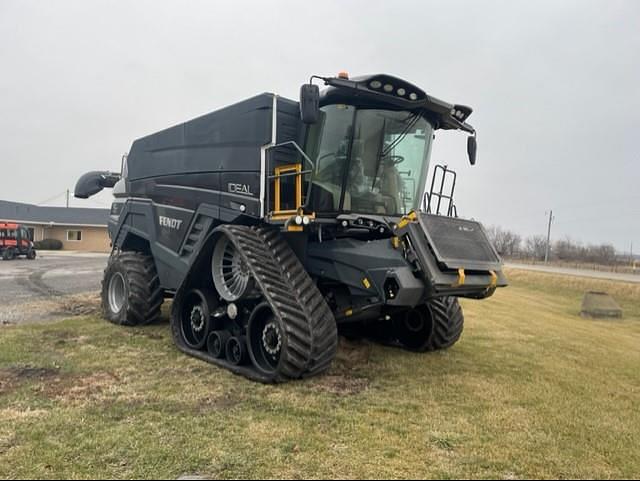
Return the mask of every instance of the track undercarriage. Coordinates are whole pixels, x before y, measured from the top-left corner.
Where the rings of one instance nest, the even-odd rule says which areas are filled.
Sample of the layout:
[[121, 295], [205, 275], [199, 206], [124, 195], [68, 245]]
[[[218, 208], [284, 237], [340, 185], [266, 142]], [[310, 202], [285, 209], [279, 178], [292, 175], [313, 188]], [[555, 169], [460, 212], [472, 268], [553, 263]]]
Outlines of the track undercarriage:
[[193, 288], [194, 283], [187, 282], [178, 292], [174, 301], [171, 319], [173, 337], [179, 349], [195, 357], [228, 369], [235, 373], [260, 382], [281, 382], [313, 376], [326, 370], [334, 359], [337, 346], [337, 328], [333, 315], [320, 292], [294, 253], [278, 231], [262, 228], [226, 225], [215, 229], [212, 257], [213, 282], [220, 297], [227, 304], [222, 306], [210, 286]]

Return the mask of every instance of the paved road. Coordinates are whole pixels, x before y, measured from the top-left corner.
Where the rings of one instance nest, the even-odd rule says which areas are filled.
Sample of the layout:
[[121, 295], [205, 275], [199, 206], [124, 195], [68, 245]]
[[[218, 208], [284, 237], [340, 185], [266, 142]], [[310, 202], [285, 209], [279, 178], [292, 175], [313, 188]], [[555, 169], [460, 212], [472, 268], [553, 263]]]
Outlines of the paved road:
[[640, 283], [640, 275], [596, 271], [558, 267], [552, 266], [507, 263], [506, 266], [509, 267], [527, 270], [550, 273], [592, 278], [636, 283]]
[[39, 305], [47, 304], [49, 308], [65, 296], [99, 291], [103, 271], [107, 261], [107, 255], [95, 254], [42, 253], [36, 260], [30, 261], [22, 258], [11, 261], [0, 261], [0, 324], [22, 322], [28, 320], [32, 316], [41, 316]]

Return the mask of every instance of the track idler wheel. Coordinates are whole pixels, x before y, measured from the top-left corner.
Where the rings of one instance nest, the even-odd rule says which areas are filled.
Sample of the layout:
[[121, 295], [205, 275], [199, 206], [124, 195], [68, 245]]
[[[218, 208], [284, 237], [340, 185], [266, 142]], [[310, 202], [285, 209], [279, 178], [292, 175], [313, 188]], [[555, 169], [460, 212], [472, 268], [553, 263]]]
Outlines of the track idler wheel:
[[248, 347], [251, 360], [255, 368], [262, 374], [269, 377], [277, 377], [281, 369], [280, 362], [282, 353], [286, 346], [286, 341], [287, 337], [280, 321], [275, 317], [267, 304], [261, 304], [255, 308], [250, 318], [247, 329]]
[[209, 334], [207, 341], [207, 351], [213, 358], [220, 359], [224, 358], [226, 353], [226, 346], [229, 339], [232, 335], [227, 331], [214, 331]]
[[211, 311], [215, 306], [215, 299], [212, 292], [207, 290], [193, 289], [185, 296], [180, 314], [180, 327], [182, 336], [185, 343], [188, 347], [195, 349], [201, 349], [207, 342], [210, 326]]
[[393, 335], [403, 347], [409, 350], [421, 352], [428, 350], [430, 342], [434, 332], [434, 325], [432, 312], [425, 304], [396, 314], [392, 317]]
[[211, 268], [213, 281], [216, 290], [225, 301], [230, 302], [234, 302], [244, 297], [252, 294], [254, 290], [254, 282], [250, 269], [238, 248], [226, 234], [222, 234], [217, 240], [213, 251]]
[[238, 337], [230, 337], [227, 342], [226, 347], [226, 355], [227, 359], [231, 364], [235, 366], [239, 366], [245, 364], [248, 358], [247, 351], [247, 344], [245, 335]]

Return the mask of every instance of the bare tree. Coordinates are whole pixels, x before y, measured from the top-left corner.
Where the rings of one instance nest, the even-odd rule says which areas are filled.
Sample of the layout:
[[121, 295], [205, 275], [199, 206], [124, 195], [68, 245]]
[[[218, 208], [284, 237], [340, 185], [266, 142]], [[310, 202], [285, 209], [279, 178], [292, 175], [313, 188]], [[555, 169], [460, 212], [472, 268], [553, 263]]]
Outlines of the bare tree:
[[539, 260], [544, 260], [546, 252], [547, 244], [546, 236], [541, 235], [536, 236], [532, 236], [526, 239], [526, 251], [527, 255], [534, 259]]
[[[523, 242], [522, 237], [513, 231], [497, 226], [491, 226], [486, 229], [488, 237], [500, 255], [508, 257], [525, 256], [537, 260], [545, 260], [547, 238], [543, 235], [537, 235], [529, 237]], [[575, 262], [592, 263], [606, 265], [615, 265], [619, 260], [615, 248], [611, 244], [584, 245], [568, 237], [554, 243], [551, 250], [552, 258], [567, 262]]]
[[599, 245], [595, 245], [587, 247], [587, 255], [589, 262], [591, 262], [608, 265], [614, 264], [616, 259], [616, 251], [614, 246], [607, 244], [603, 244]]
[[555, 257], [561, 260], [566, 261], [574, 261], [578, 260], [583, 256], [584, 252], [583, 253], [584, 248], [579, 244], [574, 242], [568, 237], [566, 239], [557, 241], [554, 246], [554, 251]]
[[504, 229], [498, 226], [492, 226], [487, 229], [487, 233], [491, 242], [500, 255], [513, 257], [519, 254], [521, 250], [522, 239], [520, 235], [512, 231]]

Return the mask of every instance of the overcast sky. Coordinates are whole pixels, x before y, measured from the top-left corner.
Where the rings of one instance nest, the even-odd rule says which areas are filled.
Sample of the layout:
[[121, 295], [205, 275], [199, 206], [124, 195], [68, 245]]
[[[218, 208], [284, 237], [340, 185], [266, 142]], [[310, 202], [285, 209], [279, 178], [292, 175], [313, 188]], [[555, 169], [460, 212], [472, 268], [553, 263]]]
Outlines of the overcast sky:
[[[310, 1], [270, 2], [64, 1], [0, 0], [0, 151], [1, 199], [63, 205], [63, 192], [85, 171], [99, 169], [119, 170], [120, 158], [134, 139], [261, 92], [270, 91], [296, 99], [299, 87], [312, 74], [330, 75], [346, 69], [353, 75], [384, 72], [405, 78], [439, 99], [470, 105], [476, 110], [469, 120], [478, 130], [479, 162], [473, 169], [467, 164], [465, 136], [461, 133], [438, 133], [432, 163], [447, 163], [459, 171], [457, 201], [461, 215], [514, 229], [524, 235], [544, 234], [548, 209], [555, 212], [554, 238], [569, 236], [587, 242], [613, 242], [619, 250], [628, 250], [632, 240], [640, 252], [640, 143], [636, 132], [640, 113], [640, 1], [514, 1], [494, 2]], [[89, 201], [73, 201], [73, 205], [109, 206], [108, 193]]]

